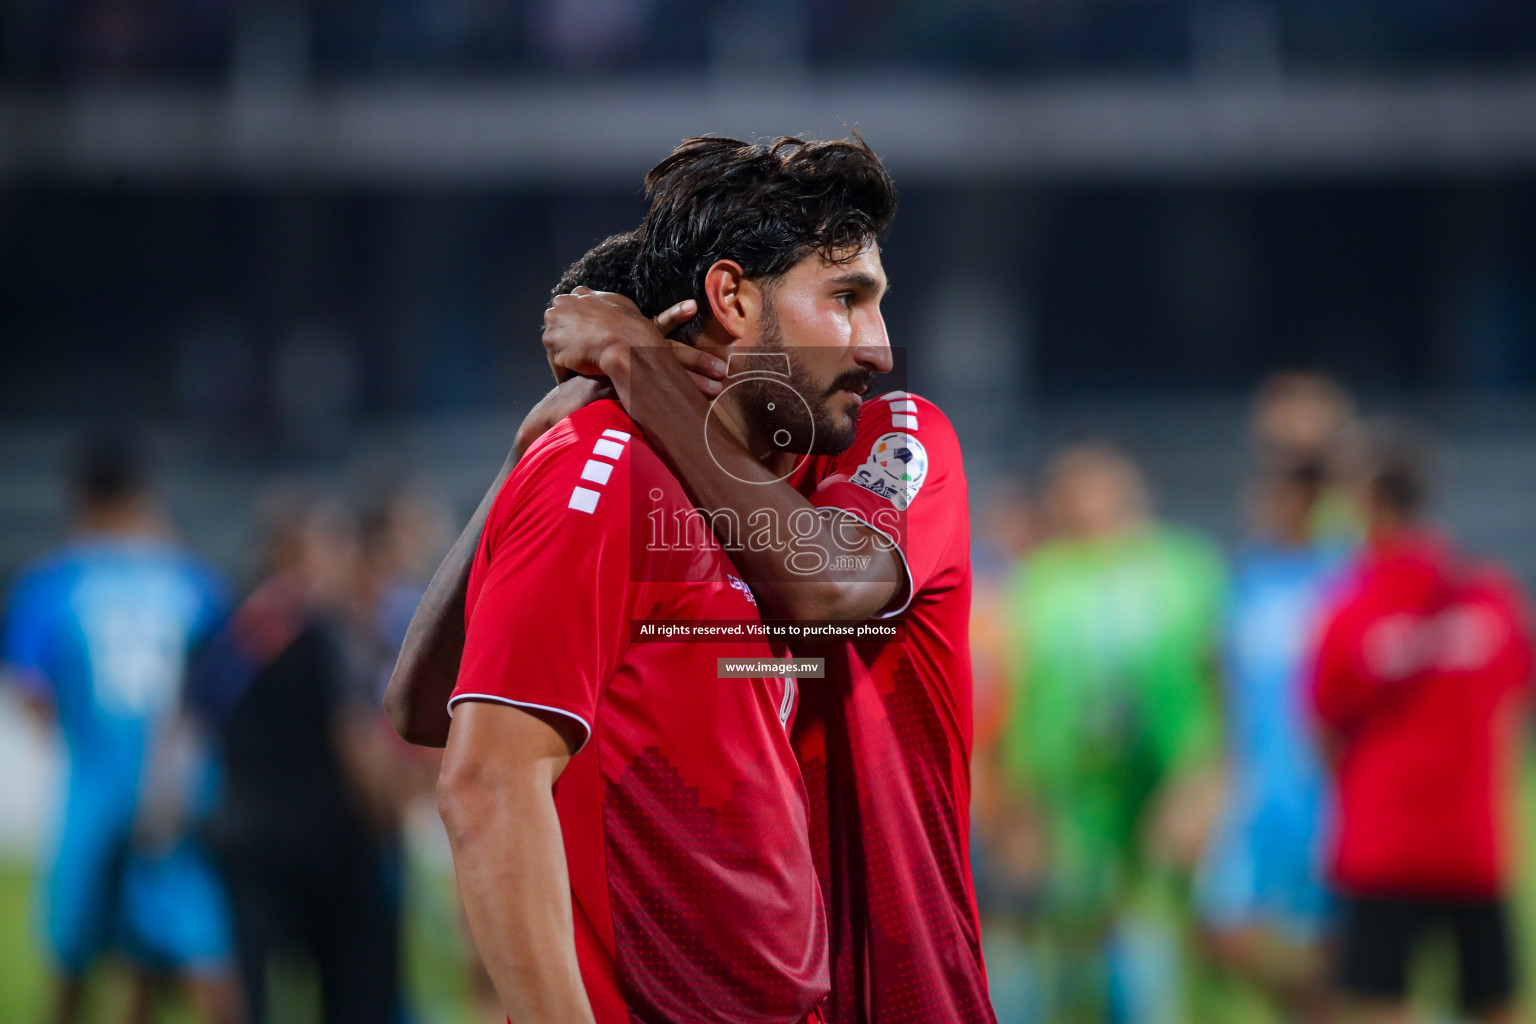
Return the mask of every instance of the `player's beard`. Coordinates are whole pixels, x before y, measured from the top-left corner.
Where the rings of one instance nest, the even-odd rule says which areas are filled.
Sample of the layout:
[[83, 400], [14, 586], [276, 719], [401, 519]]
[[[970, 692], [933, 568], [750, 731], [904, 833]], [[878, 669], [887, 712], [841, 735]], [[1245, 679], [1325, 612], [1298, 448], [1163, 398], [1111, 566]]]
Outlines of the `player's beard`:
[[[867, 390], [875, 375], [870, 371], [861, 369], [844, 372], [827, 385], [812, 378], [796, 351], [786, 349], [776, 307], [770, 296], [765, 294], [757, 351], [782, 352], [788, 361], [790, 375], [788, 381], [772, 381], [762, 378], [750, 378], [739, 385], [742, 410], [764, 437], [775, 437], [781, 430], [794, 440], [784, 449], [798, 454], [837, 455], [847, 450], [856, 438], [857, 409], [845, 417], [835, 417], [830, 410], [830, 400], [841, 390]], [[805, 403], [782, 401], [782, 391], [775, 395], [776, 389], [787, 384]], [[794, 443], [800, 439], [808, 439], [809, 443]]]

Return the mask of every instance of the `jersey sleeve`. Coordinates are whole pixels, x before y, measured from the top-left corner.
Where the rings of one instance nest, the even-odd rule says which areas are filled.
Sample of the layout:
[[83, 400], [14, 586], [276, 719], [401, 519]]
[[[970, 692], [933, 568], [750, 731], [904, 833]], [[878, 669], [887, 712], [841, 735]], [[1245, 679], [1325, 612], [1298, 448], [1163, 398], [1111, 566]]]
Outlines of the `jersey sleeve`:
[[1502, 656], [1506, 659], [1506, 674], [1514, 688], [1527, 691], [1536, 685], [1536, 633], [1529, 596], [1517, 579], [1500, 569], [1493, 575], [1493, 594], [1509, 627], [1509, 633]]
[[466, 642], [458, 683], [450, 699], [449, 711], [463, 701], [493, 702], [563, 716], [581, 726], [581, 747], [590, 736], [604, 689], [617, 668], [626, 644], [632, 590], [629, 541], [629, 434], [615, 430], [595, 441], [568, 438], [538, 453], [510, 477], [499, 496], [478, 550], [480, 584], [467, 611]]
[[35, 571], [22, 577], [14, 588], [6, 611], [1, 654], [12, 683], [25, 692], [39, 696], [51, 696], [53, 692], [51, 665], [57, 609], [53, 591], [47, 574]]
[[1516, 593], [1514, 617], [1516, 625], [1515, 648], [1514, 656], [1517, 667], [1514, 677], [1519, 688], [1528, 690], [1536, 686], [1536, 631], [1528, 596], [1517, 588]]
[[863, 406], [854, 443], [835, 462], [809, 499], [815, 507], [845, 511], [887, 538], [900, 556], [906, 581], [880, 617], [898, 616], [944, 566], [949, 543], [966, 522], [967, 512], [964, 475], [958, 438], [946, 417], [931, 402], [903, 392], [894, 392]]
[[1347, 731], [1354, 723], [1366, 701], [1367, 689], [1357, 668], [1354, 653], [1354, 631], [1347, 605], [1336, 608], [1323, 622], [1312, 661], [1308, 689], [1310, 707], [1315, 721], [1327, 731], [1339, 733]]

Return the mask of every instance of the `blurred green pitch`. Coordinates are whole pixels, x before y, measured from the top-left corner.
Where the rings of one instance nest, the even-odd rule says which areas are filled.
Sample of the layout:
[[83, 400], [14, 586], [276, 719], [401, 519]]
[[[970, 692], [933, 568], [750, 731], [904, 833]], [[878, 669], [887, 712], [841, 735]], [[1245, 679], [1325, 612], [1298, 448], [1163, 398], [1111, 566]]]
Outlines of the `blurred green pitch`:
[[[462, 957], [464, 939], [453, 894], [453, 878], [414, 859], [406, 894], [406, 964], [409, 1006], [416, 1024], [469, 1024], [473, 1023], [468, 980]], [[48, 1011], [49, 985], [45, 961], [33, 929], [32, 866], [19, 860], [0, 863], [0, 1020], [20, 1022], [45, 1021]], [[1523, 1011], [1536, 1020], [1536, 846], [1536, 756], [1527, 752], [1518, 798], [1520, 812], [1518, 914]], [[1209, 972], [1193, 966], [1187, 1001], [1195, 1024], [1271, 1024], [1277, 1019], [1247, 994], [1212, 982]], [[272, 980], [272, 1018], [289, 1024], [311, 1024], [318, 1019], [318, 995], [300, 968], [277, 971]], [[88, 1024], [117, 1024], [126, 1006], [127, 990], [124, 973], [115, 967], [102, 972], [91, 993]], [[1419, 985], [1421, 1002], [1443, 1005], [1451, 980], [1447, 970], [1433, 970]], [[163, 1024], [197, 1024], [183, 1005], [174, 1004], [162, 1016]]]

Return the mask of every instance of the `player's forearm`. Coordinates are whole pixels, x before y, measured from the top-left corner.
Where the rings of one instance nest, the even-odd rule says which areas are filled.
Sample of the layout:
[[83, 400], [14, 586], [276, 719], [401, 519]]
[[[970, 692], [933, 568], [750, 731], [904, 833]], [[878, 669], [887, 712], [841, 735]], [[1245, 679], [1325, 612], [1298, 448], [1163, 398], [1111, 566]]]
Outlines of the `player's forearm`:
[[531, 409], [520, 426], [511, 452], [467, 525], [435, 573], [412, 618], [385, 693], [385, 708], [396, 731], [409, 742], [441, 748], [446, 742], [451, 721], [446, 708], [459, 672], [465, 637], [465, 599], [469, 575], [485, 523], [500, 490], [528, 447], [566, 416], [590, 402], [613, 395], [605, 383], [577, 377], [556, 387]]
[[[853, 518], [818, 509], [743, 448], [670, 353], [663, 349], [631, 349], [628, 410], [643, 430], [648, 442], [679, 479], [696, 505], [709, 516], [721, 541], [730, 543], [730, 557], [772, 615], [801, 619], [865, 619], [885, 608], [902, 581], [900, 560], [887, 540]], [[752, 543], [762, 524], [775, 524], [772, 543]]]
[[482, 959], [512, 1024], [580, 1023], [593, 1021], [576, 958], [569, 886], [559, 822], [553, 803], [550, 774], [536, 767], [519, 777], [490, 779], [479, 773], [448, 772], [439, 786], [440, 809], [448, 832], [466, 917]]
[[471, 519], [437, 569], [412, 618], [384, 695], [385, 708], [395, 729], [407, 742], [439, 748], [446, 743], [450, 722], [447, 705], [456, 681], [465, 641], [465, 598], [469, 574], [482, 532], [494, 500], [521, 455], [522, 447], [514, 447]]

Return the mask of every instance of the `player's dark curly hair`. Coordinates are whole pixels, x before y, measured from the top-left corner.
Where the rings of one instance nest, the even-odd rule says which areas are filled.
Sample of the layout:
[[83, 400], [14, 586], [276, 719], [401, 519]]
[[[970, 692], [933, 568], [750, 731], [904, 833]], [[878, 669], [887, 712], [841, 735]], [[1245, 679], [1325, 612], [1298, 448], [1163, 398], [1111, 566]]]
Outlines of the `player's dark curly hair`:
[[633, 299], [635, 295], [635, 264], [640, 245], [636, 230], [610, 236], [596, 244], [566, 270], [551, 293], [551, 298], [572, 292], [576, 287], [584, 286], [599, 291], [614, 292]]
[[[639, 230], [639, 251], [635, 269], [636, 302], [649, 317], [686, 298], [702, 299], [705, 273], [718, 259], [730, 259], [740, 263], [749, 279], [775, 279], [813, 251], [829, 259], [848, 259], [883, 237], [895, 212], [896, 194], [890, 177], [876, 154], [857, 135], [851, 140], [822, 141], [783, 137], [755, 144], [716, 136], [686, 139], [644, 179], [651, 207]], [[701, 301], [701, 313], [673, 335], [690, 343], [697, 338], [709, 309]]]

